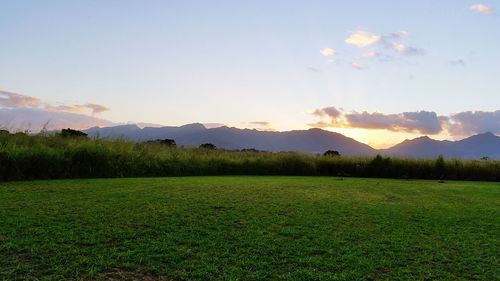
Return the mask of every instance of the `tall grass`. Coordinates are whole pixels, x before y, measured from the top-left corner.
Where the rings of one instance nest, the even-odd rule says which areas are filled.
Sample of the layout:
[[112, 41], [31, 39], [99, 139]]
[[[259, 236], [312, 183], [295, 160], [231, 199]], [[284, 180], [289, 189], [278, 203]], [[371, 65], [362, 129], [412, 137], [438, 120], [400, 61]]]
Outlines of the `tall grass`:
[[500, 161], [425, 159], [409, 159], [387, 158], [379, 156], [374, 158], [336, 157], [286, 152], [275, 153], [248, 151], [230, 151], [171, 147], [155, 143], [135, 143], [123, 140], [93, 140], [85, 138], [66, 138], [59, 136], [30, 136], [22, 133], [10, 134], [3, 132], [0, 136], [0, 181], [40, 179], [115, 177], [183, 176], [198, 175], [305, 175], [369, 177], [423, 179], [447, 179], [500, 181]]

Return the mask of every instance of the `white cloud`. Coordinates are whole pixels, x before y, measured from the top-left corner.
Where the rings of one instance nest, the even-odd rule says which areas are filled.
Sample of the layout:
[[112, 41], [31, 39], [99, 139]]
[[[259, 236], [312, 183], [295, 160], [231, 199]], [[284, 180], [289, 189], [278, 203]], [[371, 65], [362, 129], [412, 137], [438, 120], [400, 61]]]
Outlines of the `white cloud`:
[[450, 64], [456, 66], [460, 66], [465, 67], [466, 65], [465, 61], [461, 59], [455, 59], [457, 60], [453, 60], [449, 61]]
[[405, 30], [397, 32], [394, 34], [397, 35], [400, 37], [407, 37], [409, 36], [409, 32], [407, 31], [403, 31]]
[[381, 36], [379, 35], [373, 34], [362, 30], [358, 30], [350, 35], [349, 36], [345, 41], [347, 43], [361, 48], [369, 46], [374, 44], [381, 40]]
[[398, 42], [396, 42], [392, 44], [393, 49], [399, 53], [403, 53], [407, 48], [407, 46], [402, 43]]
[[392, 49], [396, 51], [398, 53], [404, 55], [422, 55], [426, 52], [423, 49], [412, 47], [400, 42], [393, 42], [392, 45]]
[[320, 73], [321, 71], [321, 70], [315, 67], [309, 66], [311, 67], [307, 67], [307, 71], [308, 70], [315, 73]]
[[476, 12], [487, 15], [491, 15], [495, 13], [495, 11], [490, 7], [483, 4], [477, 4], [470, 6], [470, 9]]
[[321, 55], [325, 56], [326, 57], [330, 57], [335, 55], [337, 51], [332, 48], [325, 48], [320, 51]]
[[380, 55], [380, 53], [376, 51], [372, 50], [362, 54], [361, 57], [361, 58], [365, 59], [369, 59], [379, 57]]
[[[370, 46], [370, 50], [360, 55], [359, 59], [385, 58], [389, 58], [394, 54], [389, 54], [388, 51], [392, 51], [399, 55], [406, 56], [423, 55], [426, 53], [423, 49], [411, 46], [405, 42], [410, 35], [409, 31], [401, 31], [395, 32], [385, 35], [379, 35], [362, 30], [358, 30], [350, 35], [345, 41], [348, 44], [362, 48]], [[359, 66], [360, 65], [356, 63], [351, 66], [357, 69], [364, 68]]]
[[362, 65], [358, 63], [354, 62], [351, 64], [351, 65], [353, 69], [359, 70], [363, 70], [367, 68]]
[[222, 127], [226, 126], [226, 124], [220, 123], [203, 123], [203, 127], [204, 126], [208, 129], [210, 129]]
[[[354, 69], [359, 70], [368, 69], [367, 65], [373, 62], [391, 62], [405, 57], [425, 55], [425, 49], [412, 46], [409, 38], [410, 34], [408, 31], [402, 30], [390, 33], [384, 35], [370, 32], [359, 28], [357, 31], [351, 32], [349, 36], [344, 40], [346, 44], [359, 48], [357, 52], [347, 52], [353, 55], [338, 55], [334, 49], [328, 47], [320, 50], [321, 55], [328, 57], [327, 64], [342, 64], [349, 65]], [[311, 71], [317, 72], [315, 68], [307, 68]]]

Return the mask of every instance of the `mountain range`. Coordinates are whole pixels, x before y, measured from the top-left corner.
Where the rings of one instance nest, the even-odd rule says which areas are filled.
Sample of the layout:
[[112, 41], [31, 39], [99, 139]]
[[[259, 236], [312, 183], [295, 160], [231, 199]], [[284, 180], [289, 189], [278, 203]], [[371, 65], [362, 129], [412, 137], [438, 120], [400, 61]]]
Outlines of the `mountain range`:
[[238, 149], [251, 148], [268, 151], [296, 151], [312, 153], [322, 153], [327, 150], [338, 150], [342, 155], [365, 156], [372, 156], [378, 154], [393, 156], [423, 158], [432, 158], [442, 155], [447, 158], [455, 158], [478, 159], [484, 157], [495, 159], [500, 159], [500, 137], [490, 133], [479, 134], [459, 141], [441, 141], [432, 139], [428, 137], [421, 137], [411, 140], [406, 140], [390, 148], [378, 150], [338, 133], [317, 129], [299, 130], [280, 132], [233, 128], [228, 127], [208, 128], [201, 124], [196, 123], [177, 127], [172, 126], [162, 127], [146, 127], [142, 128], [135, 124], [106, 127], [93, 127], [84, 131], [91, 137], [106, 138], [123, 138], [135, 141], [143, 141], [159, 139], [174, 139], [178, 145], [189, 146], [197, 146], [203, 143], [211, 143], [220, 148], [229, 149]]

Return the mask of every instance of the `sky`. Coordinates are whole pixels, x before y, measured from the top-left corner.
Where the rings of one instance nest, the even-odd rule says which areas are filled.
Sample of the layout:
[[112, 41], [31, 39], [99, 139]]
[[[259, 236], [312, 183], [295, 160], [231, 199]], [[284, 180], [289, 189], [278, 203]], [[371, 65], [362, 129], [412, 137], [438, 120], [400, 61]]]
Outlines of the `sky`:
[[256, 1], [153, 1], [112, 1], [0, 0], [0, 116], [18, 114], [20, 109], [55, 114], [62, 112], [84, 115], [86, 121], [103, 120], [115, 123], [140, 122], [167, 125], [179, 125], [198, 122], [216, 126], [220, 124], [237, 127], [279, 131], [317, 127], [341, 133], [376, 147], [386, 147], [406, 139], [426, 135], [439, 139], [456, 139], [488, 131], [500, 135], [500, 37], [500, 0], [468, 1], [454, 0], [432, 1], [314, 1]]

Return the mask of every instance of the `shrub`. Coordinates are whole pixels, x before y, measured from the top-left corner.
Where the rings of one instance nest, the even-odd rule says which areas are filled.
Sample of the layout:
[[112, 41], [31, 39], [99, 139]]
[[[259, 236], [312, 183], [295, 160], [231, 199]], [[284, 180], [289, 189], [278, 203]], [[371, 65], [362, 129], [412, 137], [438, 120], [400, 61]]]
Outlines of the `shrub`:
[[176, 144], [175, 140], [171, 139], [158, 139], [156, 140], [147, 141], [144, 143], [149, 144], [158, 144], [170, 147], [175, 147], [176, 145]]
[[434, 179], [481, 180], [500, 181], [500, 161], [460, 160], [455, 159], [447, 160], [442, 157], [435, 159], [404, 159], [384, 157], [378, 154], [375, 158], [350, 157], [330, 157], [292, 152], [261, 152], [252, 150], [230, 151], [215, 149], [214, 145], [201, 145], [203, 149], [178, 147], [167, 145], [146, 143], [135, 143], [123, 140], [97, 140], [81, 137], [64, 137], [60, 135], [42, 135], [32, 136], [21, 133], [19, 134], [0, 134], [0, 181], [15, 180], [70, 178], [121, 177], [212, 175], [307, 175], [373, 177], [416, 179]]
[[341, 154], [337, 151], [333, 150], [328, 150], [322, 154], [324, 155], [322, 156], [328, 156], [339, 157], [340, 155]]
[[208, 143], [203, 143], [205, 144], [201, 144], [199, 147], [199, 148], [204, 149], [211, 150], [215, 150], [217, 148], [214, 144]]
[[83, 132], [77, 130], [73, 130], [73, 129], [68, 128], [66, 129], [62, 129], [60, 133], [61, 136], [64, 137], [87, 137], [87, 134]]

